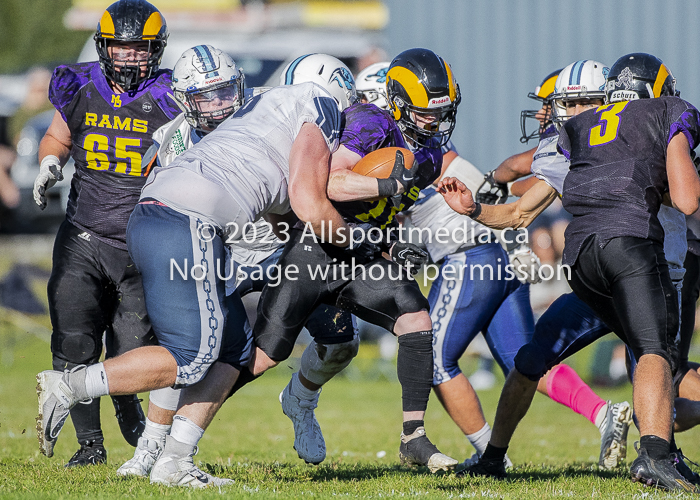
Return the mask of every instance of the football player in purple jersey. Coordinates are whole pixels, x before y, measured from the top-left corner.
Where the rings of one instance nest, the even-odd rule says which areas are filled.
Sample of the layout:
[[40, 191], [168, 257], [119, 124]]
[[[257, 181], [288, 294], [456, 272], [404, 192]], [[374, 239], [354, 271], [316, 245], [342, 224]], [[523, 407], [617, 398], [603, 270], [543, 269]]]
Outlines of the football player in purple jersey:
[[[170, 71], [158, 69], [169, 34], [165, 20], [156, 7], [143, 0], [120, 0], [107, 7], [98, 24], [95, 39], [99, 61], [57, 67], [50, 84], [49, 97], [57, 112], [40, 145], [41, 168], [34, 185], [34, 200], [43, 209], [46, 205], [46, 190], [62, 179], [62, 167], [72, 155], [76, 169], [72, 181], [66, 217], [57, 234], [53, 252], [53, 269], [48, 285], [48, 299], [53, 330], [51, 342], [54, 370], [67, 370], [98, 362], [103, 348], [102, 337], [106, 332], [107, 358], [135, 348], [156, 343], [145, 307], [141, 278], [129, 256], [126, 245], [126, 225], [151, 167], [142, 159], [152, 142], [151, 133], [180, 113], [170, 96]], [[66, 467], [103, 463], [106, 459], [100, 420], [100, 398], [77, 406], [70, 411], [80, 447]], [[145, 419], [136, 395], [112, 397], [122, 434], [135, 447], [144, 426]]]

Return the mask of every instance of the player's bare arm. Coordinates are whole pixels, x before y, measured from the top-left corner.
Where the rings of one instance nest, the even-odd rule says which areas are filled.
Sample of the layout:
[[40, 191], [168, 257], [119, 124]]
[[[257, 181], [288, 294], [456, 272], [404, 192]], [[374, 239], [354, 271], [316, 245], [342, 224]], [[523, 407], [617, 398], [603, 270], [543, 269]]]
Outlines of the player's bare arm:
[[[331, 166], [331, 172], [329, 176], [328, 187], [328, 196], [332, 201], [345, 202], [363, 200], [370, 200], [379, 198], [379, 184], [377, 179], [370, 177], [361, 175], [352, 171], [356, 163], [361, 159], [360, 155], [350, 150], [341, 144], [337, 151], [332, 155]], [[399, 194], [403, 192], [403, 186], [399, 185]]]
[[683, 133], [677, 133], [668, 144], [667, 151], [666, 165], [669, 184], [669, 190], [673, 207], [685, 214], [690, 215], [694, 213], [698, 210], [698, 202], [700, 198], [700, 179], [690, 155], [689, 143], [686, 137]]
[[506, 183], [514, 181], [530, 174], [533, 157], [537, 149], [535, 146], [534, 148], [512, 156], [503, 161], [493, 172], [494, 180], [500, 183]]
[[322, 235], [322, 221], [326, 228], [331, 224], [334, 230], [330, 237], [330, 242], [339, 246], [347, 246], [350, 239], [346, 237], [349, 227], [331, 203], [326, 193], [328, 184], [331, 154], [321, 132], [314, 124], [306, 123], [302, 127], [292, 146], [289, 162], [289, 185], [288, 189], [290, 201], [293, 210], [301, 221], [311, 224], [315, 234]]
[[455, 178], [444, 178], [438, 185], [438, 189], [452, 209], [462, 214], [471, 216], [477, 221], [487, 226], [495, 229], [516, 228], [525, 228], [543, 211], [553, 202], [557, 195], [556, 191], [544, 181], [539, 181], [520, 198], [514, 202], [502, 205], [475, 204], [471, 191], [462, 182]]
[[60, 113], [56, 110], [51, 123], [40, 143], [39, 148], [39, 157], [40, 161], [48, 155], [55, 155], [59, 160], [61, 165], [65, 164], [69, 157], [72, 145], [71, 133], [67, 124]]

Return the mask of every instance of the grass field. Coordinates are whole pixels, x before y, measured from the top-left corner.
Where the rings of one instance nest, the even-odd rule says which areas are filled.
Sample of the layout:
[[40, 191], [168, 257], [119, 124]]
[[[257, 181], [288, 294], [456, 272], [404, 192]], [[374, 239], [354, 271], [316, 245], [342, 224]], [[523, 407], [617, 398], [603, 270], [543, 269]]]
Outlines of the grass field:
[[[399, 465], [398, 454], [401, 412], [399, 383], [376, 376], [377, 346], [365, 345], [345, 376], [338, 377], [325, 387], [316, 413], [326, 439], [329, 457], [318, 467], [304, 465], [292, 448], [293, 434], [291, 423], [282, 413], [277, 397], [299, 361], [292, 359], [247, 387], [226, 403], [201, 442], [201, 451], [195, 458], [204, 470], [236, 480], [235, 485], [220, 491], [194, 491], [152, 486], [144, 479], [122, 479], [114, 471], [134, 453], [121, 437], [109, 398], [102, 398], [102, 417], [109, 459], [107, 465], [67, 471], [63, 466], [77, 448], [72, 424], [66, 423], [51, 460], [39, 454], [34, 428], [36, 412], [35, 373], [51, 366], [48, 338], [50, 323], [48, 316], [23, 317], [0, 308], [0, 498], [141, 498], [167, 496], [180, 498], [226, 496], [237, 498], [511, 498], [522, 500], [534, 498], [678, 498], [630, 483], [626, 471], [598, 472], [599, 432], [585, 418], [539, 395], [517, 432], [508, 454], [516, 465], [508, 481], [458, 479], [452, 475], [433, 476], [425, 469], [409, 469]], [[427, 433], [443, 452], [463, 461], [474, 450], [432, 396], [426, 417]], [[690, 457], [700, 457], [700, 430], [694, 430], [678, 436], [678, 442]], [[496, 389], [479, 393], [488, 420], [492, 422], [502, 381], [501, 377]], [[630, 386], [619, 389], [597, 391], [605, 399], [632, 401]], [[585, 350], [570, 361], [585, 376], [591, 350]], [[636, 455], [632, 445], [639, 435], [633, 427], [628, 442], [628, 464]], [[10, 267], [0, 251], [0, 277]], [[45, 299], [45, 283], [36, 283], [36, 295]], [[463, 360], [466, 373], [473, 369], [473, 361]], [[384, 365], [384, 372], [394, 370]]]
[[[107, 465], [67, 471], [62, 467], [76, 449], [72, 425], [68, 422], [57, 444], [55, 458], [49, 459], [39, 454], [34, 429], [36, 407], [34, 374], [51, 365], [47, 341], [5, 322], [1, 322], [0, 405], [0, 495], [4, 498], [99, 498], [173, 496], [185, 498], [229, 495], [235, 498], [383, 498], [406, 497], [431, 498], [639, 498], [674, 497], [636, 486], [627, 480], [626, 472], [599, 472], [596, 467], [600, 434], [586, 419], [539, 395], [518, 431], [509, 453], [516, 466], [508, 481], [460, 480], [451, 475], [431, 476], [426, 469], [411, 470], [399, 465], [397, 455], [400, 429], [400, 386], [395, 382], [357, 377], [341, 377], [330, 382], [323, 392], [317, 414], [328, 444], [328, 459], [318, 467], [303, 465], [292, 448], [293, 434], [291, 424], [282, 413], [276, 397], [292, 372], [293, 360], [249, 386], [226, 404], [201, 441], [201, 451], [196, 458], [207, 471], [237, 480], [234, 486], [218, 491], [195, 492], [150, 485], [146, 479], [126, 480], [116, 476], [115, 469], [132, 455], [132, 449], [121, 439], [109, 399], [103, 399], [102, 413], [109, 456]], [[425, 420], [430, 437], [446, 453], [462, 460], [473, 451], [433, 396]], [[689, 455], [697, 456], [700, 432], [692, 431], [679, 436], [679, 441]], [[485, 412], [492, 421], [499, 392], [497, 388], [481, 394]], [[366, 346], [353, 373], [364, 372], [373, 361], [373, 346]], [[617, 400], [631, 398], [631, 390], [627, 388], [600, 391], [602, 397]], [[638, 434], [630, 430], [630, 458], [636, 456], [631, 447]]]

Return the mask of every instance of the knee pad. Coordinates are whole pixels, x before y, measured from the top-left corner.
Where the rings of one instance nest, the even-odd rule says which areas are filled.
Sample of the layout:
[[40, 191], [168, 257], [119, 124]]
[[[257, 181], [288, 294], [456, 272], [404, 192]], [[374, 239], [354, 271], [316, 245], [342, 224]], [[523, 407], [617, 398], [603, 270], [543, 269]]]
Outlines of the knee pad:
[[93, 364], [99, 361], [102, 350], [101, 336], [98, 340], [92, 333], [71, 333], [55, 332], [51, 339], [51, 349], [54, 357], [61, 362], [67, 362], [65, 369], [70, 364], [76, 365], [81, 364]]
[[149, 401], [160, 408], [165, 410], [176, 411], [178, 407], [181, 391], [180, 389], [175, 389], [168, 387], [161, 389], [151, 391], [149, 397]]
[[530, 344], [526, 344], [520, 348], [514, 359], [514, 366], [518, 372], [530, 380], [534, 382], [538, 381], [547, 372], [546, 363], [544, 358], [535, 345]]
[[686, 362], [679, 366], [676, 372], [673, 377], [673, 385], [674, 393], [675, 397], [679, 397], [679, 388], [682, 381], [686, 374], [691, 370], [691, 366]]
[[352, 341], [336, 344], [319, 344], [313, 341], [309, 344], [302, 355], [300, 371], [304, 378], [317, 385], [323, 385], [335, 375], [349, 365], [353, 358], [357, 355], [359, 348], [359, 337], [356, 336]]

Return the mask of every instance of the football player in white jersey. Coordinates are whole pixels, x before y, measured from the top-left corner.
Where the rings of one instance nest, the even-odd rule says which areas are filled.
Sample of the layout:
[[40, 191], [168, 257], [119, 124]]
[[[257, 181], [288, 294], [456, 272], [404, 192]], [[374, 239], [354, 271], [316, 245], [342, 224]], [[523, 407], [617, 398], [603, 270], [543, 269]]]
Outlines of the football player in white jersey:
[[[154, 135], [157, 165], [167, 166], [178, 156], [198, 142], [238, 108], [240, 91], [247, 100], [269, 88], [245, 88], [243, 74], [230, 56], [211, 46], [197, 46], [185, 52], [174, 67], [174, 93], [184, 112], [171, 122], [160, 128]], [[306, 324], [314, 339], [303, 355], [299, 374], [303, 384], [309, 379], [321, 384], [346, 367], [356, 355], [359, 343], [350, 314], [329, 306], [321, 306]], [[238, 293], [242, 296], [253, 291], [260, 291], [269, 278], [269, 272], [256, 272], [256, 266], [263, 271], [275, 265], [281, 253], [283, 242], [273, 234], [269, 223], [261, 220], [248, 227], [245, 238], [228, 247], [238, 268], [237, 278], [228, 280], [226, 293]], [[151, 392], [146, 428], [133, 457], [118, 469], [120, 475], [147, 476], [162, 450], [166, 436], [170, 430], [180, 396], [180, 390], [166, 388]], [[317, 438], [295, 443], [295, 448], [302, 459], [310, 463], [318, 463], [325, 458], [325, 447], [321, 433]], [[294, 418], [295, 428], [303, 425], [310, 418], [312, 427], [315, 420], [312, 405], [300, 403], [300, 397], [288, 396], [286, 413], [301, 414], [298, 423]], [[319, 80], [315, 71], [310, 75], [297, 71], [293, 82], [315, 81], [328, 90], [339, 103], [349, 101], [344, 92], [336, 93], [337, 85], [327, 80]], [[339, 59], [323, 54], [315, 54], [310, 58], [325, 65], [329, 76], [337, 68], [346, 67]], [[219, 74], [214, 81], [206, 76], [213, 70], [206, 65], [209, 60]], [[319, 352], [323, 353], [323, 362], [319, 359]], [[319, 398], [317, 390], [313, 405]], [[208, 114], [203, 116], [199, 109]], [[320, 373], [317, 367], [322, 363]]]
[[[252, 98], [239, 111], [166, 167], [155, 166], [129, 223], [129, 248], [137, 267], [143, 271], [146, 300], [160, 346], [136, 350], [95, 366], [65, 374], [48, 370], [38, 375], [44, 446], [53, 446], [71, 406], [97, 395], [141, 392], [168, 387], [184, 387], [178, 410], [163, 452], [151, 471], [151, 482], [199, 487], [230, 483], [200, 471], [192, 461], [196, 445], [247, 361], [252, 342], [245, 324], [245, 313], [235, 294], [224, 295], [225, 240], [235, 241], [243, 236], [237, 230], [263, 216], [284, 233], [284, 216], [291, 211], [331, 245], [347, 248], [349, 240], [348, 226], [326, 196], [330, 154], [337, 148], [341, 116], [335, 101], [324, 89], [310, 83], [296, 86], [276, 88]], [[331, 224], [335, 231], [321, 236], [321, 227]]]

